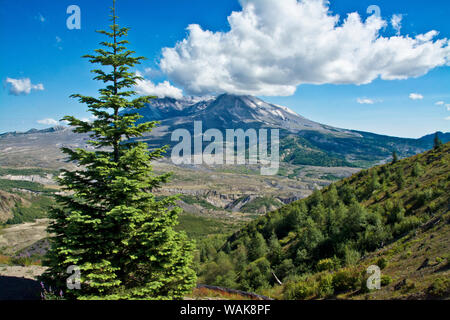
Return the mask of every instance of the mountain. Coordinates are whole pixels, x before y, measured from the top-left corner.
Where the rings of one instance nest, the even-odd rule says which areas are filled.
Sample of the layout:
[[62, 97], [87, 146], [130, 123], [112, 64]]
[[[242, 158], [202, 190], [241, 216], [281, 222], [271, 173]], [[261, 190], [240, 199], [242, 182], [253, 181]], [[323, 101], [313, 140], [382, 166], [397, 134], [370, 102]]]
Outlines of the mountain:
[[[368, 167], [379, 162], [387, 162], [394, 150], [402, 157], [411, 156], [429, 149], [433, 146], [433, 139], [429, 139], [428, 136], [418, 139], [399, 138], [359, 131], [337, 128], [312, 121], [303, 117], [286, 107], [268, 103], [256, 97], [222, 94], [215, 98], [210, 98], [189, 104], [189, 100], [176, 101], [175, 99], [155, 99], [145, 108], [138, 110], [143, 117], [142, 121], [160, 120], [161, 124], [148, 136], [140, 140], [147, 142], [151, 146], [165, 144], [174, 145], [170, 140], [170, 133], [177, 128], [184, 128], [193, 133], [193, 121], [202, 121], [204, 131], [210, 128], [217, 128], [223, 132], [227, 129], [270, 128], [280, 128], [280, 144], [281, 158], [288, 162], [298, 165], [339, 166], [357, 166]], [[450, 141], [450, 133], [440, 135], [441, 140], [445, 142]]]
[[440, 140], [444, 142], [450, 141], [450, 132], [444, 133], [439, 131], [437, 132], [432, 134], [426, 135], [420, 138], [419, 139], [419, 140], [430, 144], [434, 142], [435, 134], [437, 133]]
[[[438, 148], [394, 163], [374, 167], [337, 182], [321, 190], [317, 190], [307, 198], [293, 202], [254, 220], [222, 242], [205, 241], [199, 249], [201, 253], [200, 282], [212, 285], [232, 287], [243, 290], [255, 290], [260, 293], [285, 299], [342, 298], [370, 299], [445, 298], [450, 297], [450, 270], [448, 246], [450, 239], [450, 142]], [[368, 276], [366, 270], [370, 265], [381, 268], [381, 289], [371, 291], [366, 287]]]
[[[176, 127], [185, 127], [188, 129], [193, 126], [193, 121], [202, 121], [204, 128], [230, 129], [239, 128], [279, 128], [293, 133], [297, 133], [303, 130], [310, 130], [337, 135], [340, 133], [351, 136], [358, 136], [349, 130], [340, 129], [318, 123], [307, 119], [303, 117], [286, 107], [268, 103], [258, 98], [251, 96], [243, 96], [228, 94], [223, 94], [216, 97], [198, 101], [189, 105], [190, 99], [176, 100], [171, 98], [155, 99], [144, 108], [138, 111], [144, 117], [140, 121], [146, 121], [157, 120], [161, 121], [161, 126]], [[123, 112], [130, 112], [128, 109]]]
[[[188, 97], [179, 100], [171, 98], [154, 99], [145, 107], [138, 111], [143, 117], [140, 122], [156, 120], [160, 121], [160, 125], [147, 135], [137, 140], [146, 141], [150, 147], [165, 145], [173, 146], [176, 142], [171, 142], [171, 133], [176, 129], [186, 129], [193, 134], [194, 121], [202, 121], [204, 131], [211, 128], [220, 129], [224, 134], [226, 129], [273, 128], [280, 128], [280, 156], [283, 161], [296, 165], [368, 167], [388, 161], [394, 149], [400, 157], [408, 157], [432, 148], [434, 134], [418, 139], [399, 138], [359, 131], [337, 128], [315, 122], [305, 118], [286, 107], [268, 103], [256, 97], [224, 94], [218, 96], [203, 99]], [[0, 134], [0, 165], [13, 165], [19, 161], [24, 166], [40, 165], [45, 162], [52, 162], [49, 167], [57, 167], [62, 157], [58, 147], [64, 146], [79, 147], [84, 146], [89, 137], [85, 135], [74, 134], [69, 128], [59, 126], [43, 130], [32, 129], [24, 133], [15, 132]], [[440, 138], [444, 143], [450, 140], [450, 133], [441, 133]], [[121, 112], [131, 112], [129, 109]]]

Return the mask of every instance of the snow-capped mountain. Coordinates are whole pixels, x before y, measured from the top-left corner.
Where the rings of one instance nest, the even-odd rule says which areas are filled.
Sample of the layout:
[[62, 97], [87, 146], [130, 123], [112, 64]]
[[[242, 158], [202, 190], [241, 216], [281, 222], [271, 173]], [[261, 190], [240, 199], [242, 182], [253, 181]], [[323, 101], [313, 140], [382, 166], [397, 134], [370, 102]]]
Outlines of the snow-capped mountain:
[[143, 117], [141, 121], [159, 120], [163, 129], [169, 131], [180, 127], [188, 129], [193, 126], [193, 121], [202, 121], [204, 128], [216, 128], [220, 130], [242, 128], [253, 128], [257, 129], [262, 127], [283, 129], [293, 133], [296, 133], [303, 130], [311, 130], [335, 135], [338, 133], [352, 135], [356, 135], [352, 131], [335, 128], [309, 120], [299, 115], [287, 107], [271, 104], [253, 96], [242, 96], [227, 94], [222, 94], [215, 98], [210, 98], [194, 102], [193, 98], [189, 99], [177, 100], [171, 98], [155, 99], [145, 108], [138, 111]]

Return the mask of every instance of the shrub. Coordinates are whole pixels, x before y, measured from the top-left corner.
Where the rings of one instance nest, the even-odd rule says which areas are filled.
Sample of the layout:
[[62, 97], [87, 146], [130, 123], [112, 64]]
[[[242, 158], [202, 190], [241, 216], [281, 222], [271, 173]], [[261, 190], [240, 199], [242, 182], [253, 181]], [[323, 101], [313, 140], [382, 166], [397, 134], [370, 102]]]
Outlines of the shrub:
[[377, 260], [376, 264], [381, 270], [385, 268], [386, 267], [388, 263], [386, 258], [382, 257]]
[[450, 292], [450, 279], [437, 278], [428, 289], [428, 293], [431, 295], [438, 297], [442, 297], [448, 295]]
[[318, 286], [317, 291], [318, 298], [319, 297], [323, 298], [334, 295], [333, 278], [332, 274], [325, 274], [320, 277]]
[[347, 249], [346, 251], [345, 249], [344, 259], [345, 265], [348, 266], [354, 265], [359, 261], [361, 257], [360, 253], [356, 250], [352, 249]]
[[432, 188], [428, 188], [423, 191], [417, 191], [419, 192], [415, 193], [414, 198], [415, 198], [418, 205], [421, 206], [428, 202], [429, 201], [433, 198], [433, 190]]
[[391, 277], [388, 275], [382, 275], [380, 281], [381, 279], [381, 286], [385, 286], [389, 285], [393, 281]]
[[330, 258], [326, 258], [326, 259], [319, 260], [319, 261], [317, 264], [317, 269], [320, 271], [330, 271], [335, 269], [335, 262], [334, 260]]
[[408, 216], [402, 221], [394, 225], [394, 235], [398, 236], [406, 233], [410, 231], [415, 229], [421, 225], [421, 222], [419, 218], [415, 216]]
[[315, 286], [315, 282], [311, 281], [307, 281], [303, 281], [295, 282], [291, 282], [287, 284], [284, 290], [284, 294], [283, 295], [285, 299], [293, 300], [303, 300], [310, 297], [314, 296], [316, 291]]
[[405, 293], [408, 292], [416, 287], [415, 283], [411, 280], [407, 279], [405, 279], [402, 281], [397, 285], [396, 286], [397, 288], [395, 289], [401, 289], [401, 292]]
[[344, 268], [334, 274], [332, 282], [335, 291], [344, 291], [353, 290], [357, 288], [359, 283], [360, 283], [360, 276], [358, 272], [354, 269], [346, 268]]

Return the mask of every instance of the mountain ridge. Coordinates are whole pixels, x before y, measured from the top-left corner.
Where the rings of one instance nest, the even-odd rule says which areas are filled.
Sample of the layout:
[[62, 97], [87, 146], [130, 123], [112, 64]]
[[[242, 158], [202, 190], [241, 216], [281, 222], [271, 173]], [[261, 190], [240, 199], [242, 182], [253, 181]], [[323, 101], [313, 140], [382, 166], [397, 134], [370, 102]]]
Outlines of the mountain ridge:
[[[430, 296], [448, 298], [450, 294], [448, 241], [450, 236], [450, 205], [448, 194], [450, 183], [450, 142], [432, 150], [395, 162], [363, 170], [313, 193], [310, 197], [292, 202], [253, 220], [236, 232], [217, 243], [204, 243], [200, 250], [205, 252], [199, 274], [203, 283], [259, 292], [263, 294], [286, 299], [315, 299], [336, 297], [360, 299], [370, 297], [378, 299], [393, 298], [407, 299], [416, 296], [424, 298]], [[369, 276], [365, 270], [372, 265], [384, 270], [380, 290], [369, 290], [366, 285]]]
[[[245, 129], [276, 128], [280, 130], [280, 155], [282, 159], [295, 165], [340, 166], [351, 166], [368, 167], [377, 163], [389, 161], [392, 152], [396, 151], [400, 157], [408, 157], [427, 150], [433, 146], [434, 135], [427, 135], [418, 139], [394, 137], [368, 132], [338, 128], [312, 121], [298, 114], [286, 107], [268, 103], [256, 97], [245, 95], [222, 94], [216, 97], [208, 97], [204, 99], [189, 97], [177, 100], [173, 98], [154, 99], [145, 107], [136, 111], [123, 110], [122, 113], [138, 113], [143, 116], [140, 122], [156, 120], [161, 123], [150, 133], [136, 139], [148, 143], [150, 148], [166, 145], [173, 146], [176, 142], [171, 141], [171, 133], [176, 129], [186, 129], [192, 134], [195, 121], [202, 121], [204, 131], [211, 128], [218, 129], [223, 132], [227, 129]], [[75, 147], [85, 146], [89, 135], [74, 135], [68, 127], [56, 126], [41, 130], [33, 129], [23, 132], [12, 132], [0, 134], [0, 149], [6, 150], [20, 146], [33, 149], [41, 144], [57, 146], [65, 145]], [[439, 136], [444, 143], [450, 140], [450, 133], [443, 133]], [[37, 146], [32, 145], [32, 140]]]

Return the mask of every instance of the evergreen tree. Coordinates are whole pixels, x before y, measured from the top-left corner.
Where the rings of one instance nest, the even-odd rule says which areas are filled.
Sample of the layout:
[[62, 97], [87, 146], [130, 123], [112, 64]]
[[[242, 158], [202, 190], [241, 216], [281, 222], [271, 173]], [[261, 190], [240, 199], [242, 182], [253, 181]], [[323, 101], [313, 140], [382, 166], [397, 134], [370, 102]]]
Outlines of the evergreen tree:
[[396, 163], [398, 160], [398, 156], [395, 150], [394, 152], [393, 150], [392, 155], [392, 164]]
[[443, 142], [439, 139], [438, 132], [435, 133], [434, 142], [434, 149], [439, 149], [441, 147], [442, 143]]
[[263, 236], [258, 232], [256, 232], [254, 236], [251, 240], [248, 247], [248, 255], [249, 261], [253, 261], [263, 256], [267, 253], [268, 250], [266, 242]]
[[154, 175], [150, 161], [161, 157], [164, 147], [149, 151], [147, 144], [128, 140], [141, 136], [156, 126], [157, 122], [135, 123], [141, 116], [137, 114], [120, 114], [123, 109], [134, 110], [142, 108], [153, 96], [132, 98], [136, 93], [130, 89], [140, 77], [129, 71], [144, 57], [131, 57], [135, 53], [124, 46], [129, 42], [121, 38], [127, 35], [128, 28], [120, 28], [116, 23], [115, 4], [113, 0], [110, 31], [97, 31], [111, 39], [100, 43], [104, 48], [94, 50], [97, 54], [84, 56], [92, 63], [101, 65], [102, 69], [91, 70], [97, 75], [93, 78], [105, 83], [106, 87], [99, 90], [99, 98], [75, 94], [71, 96], [86, 104], [96, 120], [92, 122], [81, 121], [72, 116], [63, 117], [77, 133], [89, 133], [92, 140], [88, 141], [90, 149], [78, 149], [61, 148], [70, 161], [79, 165], [76, 171], [63, 170], [59, 182], [65, 192], [57, 197], [58, 205], [51, 212], [52, 222], [48, 229], [51, 245], [45, 264], [49, 267], [42, 279], [62, 289], [66, 288], [67, 268], [75, 264], [81, 272], [81, 290], [69, 289], [64, 296], [71, 298], [146, 299], [180, 298], [191, 290], [197, 279], [191, 267], [193, 256], [193, 243], [187, 240], [185, 234], [174, 231], [180, 209], [174, 206], [175, 197], [167, 197], [157, 202], [152, 192], [168, 180], [170, 174]]

